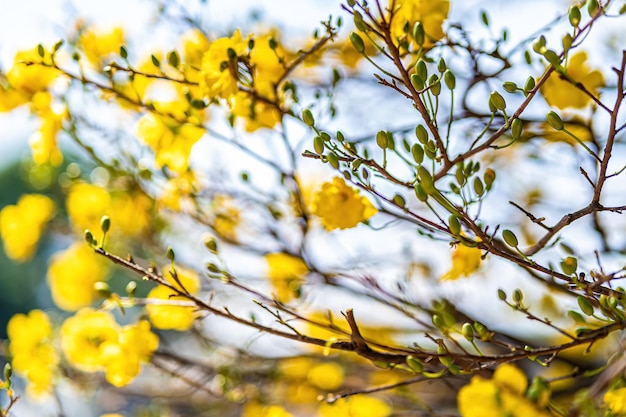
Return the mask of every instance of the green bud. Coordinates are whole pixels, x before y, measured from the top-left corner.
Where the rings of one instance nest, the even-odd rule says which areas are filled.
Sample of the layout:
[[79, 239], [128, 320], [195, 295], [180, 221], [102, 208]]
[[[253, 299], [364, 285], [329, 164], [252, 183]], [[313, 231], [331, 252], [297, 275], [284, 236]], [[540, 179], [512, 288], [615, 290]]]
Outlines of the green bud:
[[111, 221], [109, 217], [105, 215], [101, 219], [100, 227], [101, 225], [101, 230], [103, 233], [107, 233], [110, 229], [111, 223]]
[[550, 111], [549, 113], [548, 111], [546, 118], [549, 125], [555, 129], [555, 130], [560, 131], [564, 129], [564, 124], [561, 118], [556, 112], [552, 111]]
[[587, 10], [590, 17], [594, 17], [599, 8], [599, 4], [597, 0], [588, 0], [587, 5]]
[[424, 148], [425, 152], [425, 154], [429, 159], [433, 160], [436, 158], [437, 154], [437, 149], [435, 144], [433, 140], [428, 140]]
[[364, 53], [365, 49], [364, 43], [360, 35], [354, 32], [351, 32], [349, 36], [350, 40], [351, 41], [353, 46], [358, 53]]
[[490, 94], [489, 102], [495, 109], [499, 110], [504, 111], [506, 107], [506, 102], [505, 100], [500, 93], [499, 93], [495, 91]]
[[562, 260], [560, 264], [562, 269], [563, 273], [567, 275], [571, 275], [575, 273], [577, 269], [577, 258], [570, 256]]
[[439, 77], [438, 77], [434, 74], [428, 79], [429, 87], [431, 92], [434, 96], [438, 96], [440, 94], [441, 90], [441, 85]]
[[128, 56], [128, 52], [126, 47], [123, 45], [121, 45], [119, 51], [120, 57], [125, 60], [126, 60]]
[[304, 109], [302, 112], [302, 119], [306, 125], [310, 127], [314, 126], [315, 122], [314, 118], [310, 109]]
[[489, 18], [487, 12], [483, 10], [482, 12], [481, 10], [481, 20], [485, 26], [489, 26]]
[[578, 27], [581, 20], [581, 14], [580, 9], [575, 5], [571, 5], [568, 11], [568, 16], [570, 24], [574, 27]]
[[37, 51], [38, 55], [42, 58], [45, 56], [45, 50], [42, 44], [38, 44], [37, 47]]
[[573, 43], [573, 39], [571, 35], [569, 34], [565, 34], [562, 39], [563, 50], [565, 54], [566, 53], [570, 50]]
[[207, 265], [207, 269], [212, 273], [219, 273], [220, 271], [219, 267], [218, 267], [213, 263], [208, 263]]
[[486, 190], [490, 190], [496, 177], [496, 174], [494, 170], [490, 168], [487, 168], [484, 173], [483, 177], [485, 184]]
[[415, 67], [415, 71], [417, 75], [419, 75], [422, 80], [426, 80], [428, 77], [427, 67], [425, 61], [421, 60], [420, 60], [416, 63]]
[[533, 44], [533, 50], [538, 53], [540, 54], [544, 54], [546, 50], [546, 40], [545, 38], [542, 34]]
[[489, 331], [486, 326], [479, 322], [475, 322], [473, 326], [476, 334], [477, 334], [481, 341], [487, 341], [491, 339], [492, 335]]
[[4, 368], [3, 372], [5, 381], [7, 384], [10, 380], [13, 374], [11, 363], [7, 362], [4, 367]]
[[175, 68], [177, 68], [178, 67], [180, 63], [180, 59], [178, 54], [177, 51], [173, 50], [168, 53], [167, 57], [169, 65]]
[[160, 67], [160, 62], [158, 58], [154, 55], [152, 53], [151, 58], [151, 60], [153, 65], [158, 68]]
[[205, 246], [207, 250], [214, 254], [218, 253], [218, 245], [216, 241], [213, 237], [209, 236], [207, 236], [204, 240], [204, 246]]
[[420, 143], [425, 144], [428, 142], [428, 133], [426, 129], [423, 125], [419, 124], [415, 127], [415, 132], [416, 136]]
[[588, 316], [592, 316], [594, 313], [594, 308], [590, 301], [584, 297], [582, 296], [578, 296], [577, 299], [578, 304], [581, 310], [584, 314]]
[[524, 53], [524, 58], [527, 65], [531, 65], [532, 63], [532, 57], [529, 51], [527, 49]]
[[451, 215], [449, 218], [449, 229], [452, 234], [456, 236], [460, 235], [461, 225], [459, 219], [456, 215]]
[[125, 290], [126, 294], [131, 298], [134, 298], [136, 294], [137, 284], [135, 281], [131, 281], [126, 285]]
[[53, 45], [53, 52], [56, 53], [62, 46], [64, 44], [64, 40], [60, 39]]
[[413, 27], [413, 32], [412, 32], [414, 40], [417, 45], [421, 46], [424, 44], [425, 40], [425, 33], [424, 28], [422, 23], [423, 22], [417, 21]]
[[511, 135], [513, 139], [517, 140], [521, 138], [522, 130], [522, 122], [519, 118], [515, 118], [517, 119], [514, 119], [511, 125]]
[[543, 55], [546, 60], [552, 65], [555, 67], [559, 67], [560, 65], [561, 60], [559, 56], [557, 55], [555, 51], [551, 50], [546, 50]]
[[445, 327], [445, 323], [441, 315], [437, 314], [433, 314], [432, 318], [432, 322], [435, 327], [439, 328], [443, 328]]
[[539, 404], [544, 404], [550, 396], [550, 390], [549, 385], [546, 380], [538, 376], [534, 377], [528, 390], [526, 394], [527, 398], [534, 403]]
[[480, 178], [479, 177], [475, 177], [474, 179], [473, 186], [475, 192], [478, 197], [482, 196], [484, 192], [484, 186]]
[[505, 301], [507, 297], [507, 296], [504, 290], [500, 289], [497, 290], [498, 297], [501, 301]]
[[277, 48], [278, 44], [276, 40], [272, 37], [271, 36], [268, 42], [268, 45], [271, 50], [275, 50]]
[[410, 77], [411, 85], [416, 89], [414, 90], [420, 91], [424, 89], [424, 80], [417, 74], [412, 74]]
[[95, 244], [95, 239], [93, 235], [89, 230], [85, 230], [84, 235], [85, 240], [88, 245], [91, 246]]
[[389, 142], [387, 133], [384, 131], [378, 131], [376, 135], [376, 142], [378, 146], [382, 149], [386, 149], [388, 146]]
[[445, 72], [447, 70], [447, 66], [443, 57], [441, 57], [438, 62], [437, 67], [438, 71], [441, 73]]
[[344, 142], [345, 139], [343, 133], [341, 131], [337, 131], [336, 136], [337, 141], [340, 142]]
[[168, 247], [166, 253], [166, 255], [167, 259], [173, 262], [175, 261], [175, 255], [174, 250], [170, 247]]
[[101, 297], [107, 299], [111, 297], [112, 293], [109, 286], [106, 282], [99, 281], [94, 283], [94, 287], [93, 287], [97, 294]]
[[520, 304], [523, 300], [523, 292], [519, 289], [515, 289], [512, 294], [512, 298], [513, 300], [516, 304]]
[[321, 155], [324, 151], [324, 147], [325, 147], [323, 138], [322, 137], [318, 135], [319, 136], [315, 136], [314, 141], [314, 149], [316, 153]]
[[463, 168], [461, 164], [460, 163], [457, 167], [455, 174], [455, 178], [460, 187], [461, 186], [465, 185], [466, 181], [466, 177]]
[[427, 194], [431, 194], [435, 191], [433, 178], [426, 168], [420, 165], [417, 170], [418, 174], [419, 182], [423, 189]]
[[415, 189], [415, 193], [418, 200], [422, 202], [426, 202], [428, 200], [428, 196], [421, 185], [419, 184], [417, 184], [414, 189]]
[[421, 145], [420, 145], [416, 143], [412, 145], [411, 149], [411, 153], [413, 157], [413, 158], [417, 164], [421, 164], [423, 161], [424, 155], [424, 151]]
[[584, 316], [577, 312], [572, 310], [568, 311], [568, 316], [577, 323], [580, 324], [585, 324], [586, 322], [586, 318], [585, 320]]
[[360, 12], [356, 11], [354, 11], [353, 15], [354, 19], [355, 27], [359, 30], [363, 32], [367, 32], [367, 27], [363, 20], [363, 18]]
[[422, 362], [418, 359], [411, 355], [408, 355], [406, 359], [406, 363], [409, 367], [412, 370], [418, 373], [423, 371], [424, 367]]
[[404, 197], [398, 194], [396, 194], [395, 196], [394, 194], [393, 200], [392, 200], [395, 205], [401, 208], [404, 208], [406, 204]]
[[446, 70], [443, 75], [444, 81], [446, 85], [446, 87], [450, 90], [454, 90], [456, 85], [456, 79], [454, 75], [450, 70]]
[[462, 327], [461, 332], [465, 339], [471, 342], [474, 338], [474, 333], [472, 325], [469, 323], [464, 323]]
[[332, 168], [337, 169], [339, 169], [339, 161], [337, 156], [334, 152], [330, 151], [326, 156], [328, 161]]
[[516, 235], [510, 230], [506, 229], [502, 231], [502, 236], [504, 240], [507, 244], [508, 245], [514, 248], [517, 248], [519, 243], [517, 238]]
[[529, 76], [526, 81], [524, 87], [524, 93], [526, 96], [534, 89], [536, 84], [535, 81], [534, 77], [530, 76]]
[[518, 87], [516, 83], [509, 81], [507, 81], [503, 83], [503, 86], [504, 90], [510, 93], [515, 93], [518, 89]]

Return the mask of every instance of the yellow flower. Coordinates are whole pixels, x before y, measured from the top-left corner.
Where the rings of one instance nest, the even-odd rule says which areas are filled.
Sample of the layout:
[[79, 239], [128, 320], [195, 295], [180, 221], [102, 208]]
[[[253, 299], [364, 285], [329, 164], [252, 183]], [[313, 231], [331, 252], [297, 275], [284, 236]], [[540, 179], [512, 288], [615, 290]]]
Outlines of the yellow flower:
[[215, 98], [220, 98], [229, 99], [237, 93], [238, 89], [238, 67], [236, 62], [236, 58], [229, 58], [229, 50], [232, 50], [236, 56], [242, 56], [248, 47], [248, 42], [251, 37], [242, 38], [240, 31], [236, 30], [230, 38], [224, 37], [216, 40], [210, 44], [208, 49], [202, 59], [202, 78], [200, 84], [203, 91], [210, 99]]
[[241, 417], [292, 417], [294, 416], [283, 408], [277, 405], [272, 405], [266, 406], [256, 403], [248, 403], [244, 408]]
[[0, 210], [0, 236], [2, 237], [5, 251], [8, 257], [19, 262], [24, 262], [32, 257], [46, 225], [54, 216], [55, 212], [55, 204], [51, 199], [43, 195], [37, 194], [27, 194], [20, 197], [16, 205], [8, 205]]
[[40, 64], [43, 62], [49, 62], [50, 54], [46, 51], [43, 58], [39, 55], [36, 47], [26, 51], [18, 52], [15, 57], [14, 63], [11, 69], [6, 74], [7, 79], [10, 86], [19, 91], [26, 94], [30, 99], [35, 93], [47, 90], [51, 83], [58, 77], [59, 73], [57, 70]]
[[281, 113], [278, 108], [267, 103], [252, 98], [250, 94], [245, 92], [238, 92], [234, 97], [233, 101], [232, 114], [237, 117], [245, 118], [245, 130], [248, 132], [253, 132], [261, 128], [272, 128], [278, 124], [281, 120]]
[[111, 198], [107, 190], [102, 187], [96, 185], [85, 183], [72, 184], [66, 199], [67, 214], [79, 233], [87, 229], [96, 234], [100, 229], [100, 222], [103, 215], [108, 214], [111, 202]]
[[[395, 40], [406, 38], [409, 42], [414, 42], [411, 33], [413, 27], [416, 22], [421, 21], [423, 25], [426, 38], [425, 37], [424, 47], [431, 47], [433, 43], [443, 38], [445, 34], [442, 27], [443, 23], [447, 18], [450, 8], [450, 0], [389, 0], [389, 7], [395, 2], [394, 16], [391, 25], [391, 32]], [[408, 25], [410, 29], [408, 36], [403, 29]]]
[[440, 278], [443, 280], [455, 280], [462, 276], [469, 276], [479, 269], [482, 260], [481, 258], [482, 254], [481, 250], [477, 248], [472, 248], [459, 243], [456, 247], [452, 255], [452, 268]]
[[110, 343], [117, 343], [119, 339], [120, 328], [111, 313], [104, 311], [96, 311], [90, 308], [85, 308], [80, 310], [73, 316], [66, 319], [61, 328], [61, 346], [66, 358], [71, 365], [85, 372], [94, 372], [104, 369], [107, 358], [103, 354], [103, 347]]
[[141, 320], [137, 324], [124, 326], [119, 334], [119, 340], [108, 342], [101, 346], [103, 362], [104, 362], [106, 380], [113, 385], [117, 387], [121, 387], [126, 385], [132, 381], [139, 373], [142, 362], [147, 362], [158, 347], [158, 338], [150, 329], [150, 325], [146, 320]]
[[[176, 292], [166, 286], [160, 285], [151, 290], [146, 298], [151, 299], [155, 299], [160, 304], [148, 304], [146, 308], [149, 318], [155, 328], [161, 329], [183, 331], [188, 330], [192, 326], [196, 316], [194, 307], [186, 306], [167, 305], [167, 301], [188, 301], [187, 297], [179, 296], [175, 296]], [[177, 267], [176, 272], [178, 279], [186, 291], [193, 295], [197, 294], [200, 289], [200, 283], [198, 275], [196, 272]], [[163, 277], [177, 289], [182, 290], [179, 284], [174, 279], [172, 275], [173, 270], [169, 266], [164, 268], [163, 273]]]
[[190, 67], [198, 69], [202, 64], [202, 60], [204, 53], [208, 50], [210, 45], [209, 41], [201, 31], [197, 29], [192, 29], [183, 36], [183, 47], [184, 53], [183, 58], [185, 63]]
[[270, 281], [276, 292], [277, 299], [283, 302], [287, 302], [298, 296], [303, 279], [309, 270], [305, 262], [300, 258], [284, 253], [271, 253], [264, 256], [268, 266], [268, 274]]
[[27, 314], [16, 314], [10, 319], [7, 328], [7, 333], [10, 340], [9, 348], [12, 358], [12, 365], [15, 372], [28, 380], [28, 393], [37, 396], [50, 393], [53, 381], [54, 372], [58, 363], [58, 355], [51, 342], [52, 327], [48, 315], [40, 310], [33, 310]]
[[193, 209], [193, 200], [191, 196], [197, 189], [197, 180], [192, 170], [189, 170], [184, 173], [180, 174], [175, 177], [168, 180], [164, 186], [162, 194], [157, 198], [157, 204], [159, 208], [164, 208], [175, 211], [180, 211], [186, 208]]
[[33, 160], [37, 164], [49, 163], [54, 166], [59, 166], [63, 160], [63, 156], [57, 146], [57, 136], [62, 127], [63, 118], [63, 114], [57, 114], [51, 110], [41, 114], [41, 125], [38, 131], [33, 134], [29, 139]]
[[462, 387], [457, 396], [458, 408], [462, 417], [499, 417], [503, 416], [518, 417], [528, 416], [547, 417], [552, 415], [548, 412], [542, 409], [524, 396], [528, 385], [526, 375], [513, 365], [505, 364], [497, 368], [492, 379], [485, 379], [479, 376], [473, 377], [468, 385]]
[[188, 168], [188, 161], [192, 146], [205, 134], [204, 129], [192, 123], [183, 123], [163, 114], [182, 115], [184, 111], [179, 102], [155, 102], [154, 105], [158, 112], [164, 114], [148, 113], [139, 120], [137, 127], [137, 136], [155, 152], [155, 162], [158, 167], [166, 166], [178, 173], [184, 173]]
[[241, 220], [241, 214], [239, 208], [235, 206], [233, 198], [225, 195], [218, 195], [213, 200], [213, 211], [214, 215], [213, 228], [217, 235], [227, 240], [235, 242], [237, 241], [237, 230]]
[[626, 387], [622, 387], [611, 391], [607, 391], [604, 395], [603, 399], [606, 405], [611, 411], [617, 415], [622, 415], [626, 414]]
[[343, 229], [355, 227], [359, 223], [368, 219], [378, 212], [367, 198], [360, 196], [358, 191], [346, 185], [344, 179], [336, 176], [332, 181], [323, 184], [320, 191], [316, 193], [313, 203], [313, 213], [320, 218], [323, 226], [328, 231], [333, 230], [338, 228]]
[[88, 28], [82, 32], [78, 40], [77, 45], [84, 53], [87, 58], [94, 66], [99, 67], [106, 63], [108, 57], [119, 54], [120, 46], [125, 44], [124, 35], [124, 30], [120, 27], [115, 27], [104, 31], [97, 31], [92, 28]]
[[108, 264], [100, 257], [94, 253], [92, 248], [83, 243], [75, 243], [67, 249], [54, 255], [49, 265], [47, 276], [53, 300], [58, 307], [67, 311], [75, 311], [82, 307], [91, 305], [98, 297], [94, 287], [95, 282], [106, 280], [108, 273]]
[[0, 82], [0, 112], [6, 112], [10, 111], [23, 104], [27, 103], [29, 99], [28, 95], [14, 88], [3, 86]]
[[[586, 93], [562, 78], [555, 70], [546, 81], [542, 87], [541, 92], [549, 105], [562, 109], [570, 107], [577, 108], [582, 108], [591, 103], [591, 99]], [[598, 70], [590, 70], [586, 64], [587, 58], [586, 52], [581, 51], [570, 57], [566, 70], [567, 75], [575, 82], [580, 83], [593, 95], [597, 96], [599, 88], [603, 86], [605, 82], [602, 72]]]
[[336, 363], [330, 362], [314, 366], [307, 374], [307, 381], [314, 386], [326, 391], [331, 391], [339, 389], [343, 383], [344, 375], [343, 368]]
[[390, 406], [384, 401], [375, 397], [367, 395], [359, 395], [341, 399], [332, 404], [322, 403], [319, 408], [319, 417], [386, 417], [391, 415], [392, 410]]

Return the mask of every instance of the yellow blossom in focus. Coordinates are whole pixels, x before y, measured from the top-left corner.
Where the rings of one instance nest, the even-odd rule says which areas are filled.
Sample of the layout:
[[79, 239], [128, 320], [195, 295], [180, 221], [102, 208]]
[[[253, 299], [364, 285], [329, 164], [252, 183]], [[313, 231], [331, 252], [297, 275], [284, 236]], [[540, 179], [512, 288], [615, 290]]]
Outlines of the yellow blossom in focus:
[[604, 394], [603, 400], [609, 410], [616, 415], [626, 415], [626, 387], [622, 387], [614, 390], [608, 391]]
[[333, 230], [338, 228], [343, 229], [355, 227], [359, 223], [368, 219], [378, 212], [367, 198], [360, 196], [358, 191], [348, 186], [343, 178], [335, 177], [332, 181], [323, 184], [320, 191], [316, 193], [313, 203], [313, 213], [320, 218], [323, 226], [328, 231]]
[[340, 399], [332, 404], [325, 403], [320, 404], [318, 416], [321, 417], [386, 417], [391, 415], [392, 409], [388, 403], [375, 397], [367, 395], [358, 395]]
[[82, 32], [78, 40], [77, 45], [84, 53], [87, 58], [94, 66], [99, 67], [106, 63], [109, 56], [119, 54], [120, 46], [125, 45], [124, 32], [121, 27], [116, 27], [103, 31], [97, 31], [92, 28], [88, 28]]
[[[391, 32], [394, 40], [403, 39], [413, 42], [413, 38], [411, 32], [413, 27], [416, 22], [421, 21], [424, 27], [425, 37], [424, 47], [431, 47], [433, 43], [443, 38], [445, 35], [442, 25], [447, 18], [450, 8], [450, 0], [389, 0], [389, 7], [395, 4], [393, 19], [391, 23]], [[408, 35], [403, 29], [408, 25], [409, 29]]]
[[16, 314], [10, 319], [7, 328], [7, 333], [10, 341], [9, 348], [12, 358], [13, 369], [16, 373], [25, 377], [28, 382], [28, 393], [37, 396], [50, 393], [53, 381], [54, 372], [58, 363], [58, 355], [52, 344], [51, 336], [52, 328], [49, 317], [42, 310], [31, 310], [28, 315]]
[[45, 225], [52, 219], [55, 213], [55, 204], [51, 199], [43, 195], [37, 194], [27, 194], [20, 197], [16, 205], [8, 205], [0, 210], [0, 235], [2, 238], [5, 252], [9, 258], [19, 262], [24, 262], [32, 257], [44, 230]]
[[210, 44], [208, 49], [202, 59], [202, 76], [200, 85], [205, 95], [209, 98], [221, 98], [228, 99], [234, 96], [238, 90], [238, 72], [236, 58], [229, 58], [228, 50], [233, 50], [236, 56], [242, 56], [247, 50], [250, 37], [242, 38], [240, 31], [236, 30], [230, 38], [224, 37], [216, 40]]
[[467, 277], [474, 273], [480, 267], [482, 260], [481, 258], [482, 254], [481, 250], [477, 248], [472, 248], [459, 243], [456, 247], [452, 255], [452, 268], [440, 278], [443, 280], [455, 280], [463, 276]]
[[268, 266], [268, 276], [270, 281], [276, 292], [277, 299], [282, 302], [288, 302], [299, 295], [301, 285], [305, 275], [309, 272], [307, 265], [301, 258], [284, 253], [271, 253], [264, 256]]
[[485, 379], [479, 376], [474, 376], [468, 385], [461, 388], [457, 398], [459, 411], [462, 417], [499, 417], [503, 416], [518, 417], [534, 416], [539, 417], [547, 417], [553, 415], [528, 399], [525, 395], [528, 384], [525, 374], [512, 364], [505, 364], [498, 367], [494, 373], [492, 379]]
[[94, 253], [93, 249], [83, 242], [74, 244], [65, 250], [57, 253], [53, 256], [48, 267], [47, 277], [53, 300], [58, 307], [67, 311], [74, 311], [92, 304], [98, 296], [94, 288], [96, 282], [106, 280], [108, 273], [108, 264], [100, 257]]
[[[581, 90], [566, 80], [565, 81], [557, 71], [553, 71], [540, 90], [549, 105], [562, 109], [569, 108], [583, 108], [592, 102], [591, 98]], [[586, 90], [595, 96], [597, 96], [599, 88], [605, 85], [604, 77], [601, 71], [597, 70], [591, 70], [587, 65], [587, 55], [585, 51], [581, 51], [569, 57], [569, 61], [565, 69], [567, 74], [574, 82], [582, 84]]]
[[57, 145], [57, 136], [62, 127], [62, 123], [64, 118], [63, 114], [58, 114], [52, 111], [41, 114], [41, 124], [37, 132], [32, 135], [29, 140], [29, 144], [31, 149], [33, 160], [36, 164], [40, 164], [49, 163], [54, 166], [59, 166], [63, 160], [63, 156]]
[[[160, 303], [148, 304], [146, 308], [149, 318], [154, 327], [158, 329], [184, 331], [190, 329], [196, 317], [195, 310], [193, 306], [183, 306], [167, 305], [167, 301], [188, 301], [187, 297], [179, 296], [175, 296], [176, 292], [166, 286], [160, 285], [151, 290], [146, 298], [153, 299]], [[195, 296], [200, 290], [200, 280], [196, 272], [178, 267], [175, 269], [178, 280], [182, 285], [183, 289], [172, 276], [173, 270], [169, 265], [163, 269], [163, 277], [177, 289], [186, 291]]]
[[184, 110], [178, 102], [157, 102], [153, 104], [159, 113], [148, 113], [139, 120], [137, 127], [137, 136], [155, 152], [155, 162], [158, 167], [166, 166], [178, 173], [184, 173], [188, 168], [188, 161], [192, 146], [204, 135], [205, 130], [194, 123], [182, 122], [177, 121], [185, 118], [176, 116], [176, 120], [166, 114], [182, 117]]
[[93, 372], [103, 370], [107, 359], [103, 354], [103, 347], [110, 343], [117, 343], [119, 339], [120, 328], [111, 313], [104, 311], [96, 311], [89, 308], [85, 308], [80, 310], [73, 316], [66, 319], [61, 328], [61, 347], [66, 358], [71, 365], [85, 372]]

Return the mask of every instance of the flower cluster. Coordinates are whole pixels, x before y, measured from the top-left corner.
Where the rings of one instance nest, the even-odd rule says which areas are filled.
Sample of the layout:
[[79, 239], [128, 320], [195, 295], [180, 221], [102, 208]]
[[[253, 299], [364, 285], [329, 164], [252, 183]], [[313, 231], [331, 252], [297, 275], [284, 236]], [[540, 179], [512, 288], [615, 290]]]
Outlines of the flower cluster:
[[377, 213], [376, 209], [366, 197], [360, 196], [358, 191], [348, 186], [343, 178], [336, 177], [330, 182], [324, 183], [314, 197], [313, 206], [313, 213], [320, 218], [323, 226], [326, 230], [342, 229], [351, 228], [363, 221], [367, 220]]

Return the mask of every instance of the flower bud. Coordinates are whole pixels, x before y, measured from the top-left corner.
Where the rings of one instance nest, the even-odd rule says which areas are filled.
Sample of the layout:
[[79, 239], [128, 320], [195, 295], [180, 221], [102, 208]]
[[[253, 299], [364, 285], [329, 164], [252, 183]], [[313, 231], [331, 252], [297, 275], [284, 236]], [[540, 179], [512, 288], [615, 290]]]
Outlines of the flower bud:
[[428, 76], [427, 68], [426, 64], [424, 60], [420, 60], [416, 63], [415, 68], [415, 73], [420, 76], [421, 80], [426, 80]]
[[522, 132], [522, 122], [519, 118], [515, 118], [517, 119], [514, 119], [511, 125], [511, 134], [512, 138], [516, 140], [520, 139]]
[[502, 236], [504, 240], [507, 244], [508, 245], [514, 248], [517, 248], [519, 243], [517, 238], [516, 235], [510, 230], [506, 229], [502, 231]]
[[419, 124], [415, 127], [415, 132], [416, 136], [420, 143], [425, 144], [428, 142], [428, 133], [426, 129], [423, 125]]
[[417, 199], [422, 202], [426, 202], [428, 200], [428, 196], [421, 185], [420, 184], [416, 184], [415, 188], [414, 188]]
[[441, 85], [439, 77], [438, 77], [434, 74], [429, 78], [428, 82], [430, 89], [431, 93], [435, 96], [439, 95], [441, 91]]
[[534, 89], [536, 84], [535, 81], [534, 77], [530, 76], [529, 76], [526, 81], [524, 85], [524, 93], [526, 96]]
[[485, 184], [486, 190], [490, 190], [496, 177], [496, 174], [494, 170], [490, 168], [487, 168], [484, 173], [483, 177]]
[[462, 327], [461, 332], [465, 339], [471, 342], [474, 338], [474, 333], [472, 325], [469, 323], [464, 323]]
[[365, 49], [364, 43], [360, 35], [354, 32], [351, 32], [349, 36], [351, 42], [353, 46], [358, 53], [364, 53]]
[[505, 301], [507, 297], [505, 290], [499, 289], [497, 291], [498, 297], [501, 301]]
[[166, 255], [167, 259], [173, 262], [175, 261], [175, 254], [173, 248], [169, 247], [168, 246], [166, 253]]
[[449, 90], [454, 90], [456, 85], [456, 79], [454, 75], [450, 70], [446, 70], [443, 75], [444, 81], [446, 85]]
[[570, 256], [562, 260], [560, 265], [562, 270], [564, 274], [569, 275], [571, 275], [575, 273], [577, 269], [577, 258]]
[[408, 355], [406, 359], [406, 363], [409, 367], [412, 370], [418, 373], [423, 371], [424, 367], [422, 362], [418, 359], [411, 355]]
[[513, 300], [516, 304], [520, 304], [523, 300], [523, 292], [519, 289], [515, 289], [512, 294], [512, 298]]
[[137, 287], [137, 283], [135, 281], [131, 281], [126, 285], [125, 289], [126, 293], [130, 298], [134, 298], [136, 294]]
[[423, 161], [424, 155], [424, 151], [422, 147], [418, 144], [417, 143], [412, 145], [411, 149], [411, 153], [413, 157], [413, 158], [417, 164], [421, 164]]
[[127, 48], [123, 45], [121, 45], [119, 49], [119, 53], [121, 58], [125, 60], [127, 59], [128, 55]]
[[376, 135], [376, 142], [378, 146], [382, 149], [386, 149], [387, 148], [389, 143], [387, 133], [384, 131], [378, 131]]
[[506, 107], [506, 102], [502, 95], [495, 91], [490, 94], [489, 102], [495, 109], [499, 110], [504, 111]]
[[103, 233], [107, 233], [110, 229], [111, 223], [111, 221], [109, 217], [105, 215], [101, 219], [101, 224], [100, 222], [101, 229]]
[[415, 89], [415, 90], [419, 91], [424, 89], [424, 80], [417, 74], [411, 74], [410, 78], [411, 84]]
[[560, 116], [555, 112], [553, 111], [549, 111], [546, 117], [548, 124], [556, 130], [560, 131], [564, 129], [564, 124]]
[[94, 289], [98, 294], [101, 297], [107, 299], [111, 297], [112, 293], [109, 286], [106, 282], [99, 281], [94, 283]]
[[404, 197], [399, 194], [395, 194], [397, 195], [394, 195], [393, 200], [392, 200], [395, 205], [401, 208], [404, 208], [406, 204]]
[[580, 9], [575, 5], [571, 5], [568, 11], [568, 16], [570, 24], [574, 27], [578, 27], [581, 20], [581, 14]]
[[484, 186], [480, 178], [479, 177], [475, 177], [474, 179], [473, 186], [475, 192], [478, 197], [482, 196], [484, 192]]
[[307, 126], [312, 127], [315, 123], [315, 121], [311, 111], [309, 110], [311, 109], [304, 109], [302, 112], [302, 118], [304, 122]]
[[7, 383], [8, 384], [13, 374], [11, 363], [7, 362], [4, 367], [3, 373], [4, 375], [5, 383]]
[[588, 0], [587, 5], [587, 10], [590, 17], [594, 17], [596, 13], [599, 8], [599, 4], [597, 0]]
[[556, 67], [560, 66], [561, 59], [560, 58], [556, 53], [555, 51], [551, 50], [546, 50], [543, 55], [546, 60], [552, 65]]
[[95, 239], [93, 235], [89, 230], [85, 230], [84, 235], [86, 243], [91, 246], [95, 244]]
[[167, 56], [168, 64], [173, 67], [176, 68], [178, 67], [180, 63], [180, 59], [178, 54], [177, 51], [173, 50], [169, 52]]
[[452, 234], [456, 236], [460, 235], [461, 225], [458, 217], [452, 214], [449, 218], [449, 229]]
[[515, 93], [518, 89], [518, 87], [516, 83], [509, 81], [507, 81], [503, 83], [503, 86], [504, 90], [510, 93]]
[[213, 237], [209, 236], [206, 236], [204, 240], [204, 245], [211, 253], [216, 254], [218, 251], [218, 246], [216, 241]]
[[437, 67], [438, 71], [441, 73], [445, 72], [447, 70], [447, 66], [443, 57], [441, 57], [438, 62]]
[[332, 168], [337, 169], [339, 169], [339, 161], [337, 156], [333, 151], [329, 152], [327, 156], [326, 156], [328, 161]]
[[426, 168], [421, 165], [417, 169], [418, 174], [419, 182], [423, 189], [427, 194], [431, 194], [435, 191], [433, 178]]
[[433, 314], [432, 319], [432, 324], [438, 328], [443, 328], [445, 327], [445, 323], [441, 315], [437, 314]]
[[588, 316], [592, 316], [594, 313], [594, 308], [590, 301], [584, 297], [582, 296], [578, 296], [577, 299], [578, 304], [581, 310], [584, 314]]
[[323, 138], [321, 136], [317, 135], [314, 139], [314, 149], [316, 153], [321, 155], [324, 151], [324, 147], [325, 147]]
[[425, 34], [424, 27], [422, 23], [423, 22], [417, 21], [413, 27], [413, 29], [412, 34], [416, 44], [420, 46], [424, 45], [425, 39]]

